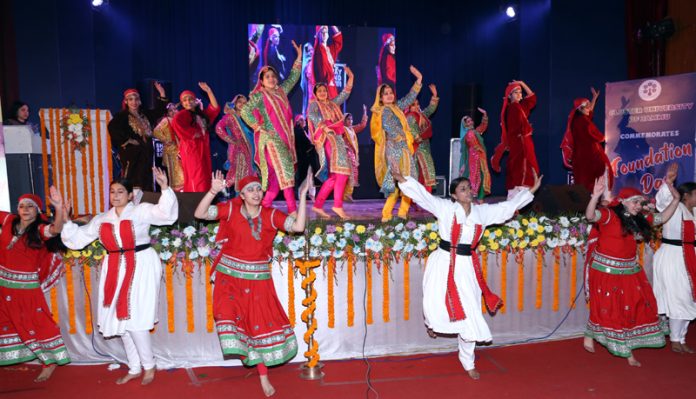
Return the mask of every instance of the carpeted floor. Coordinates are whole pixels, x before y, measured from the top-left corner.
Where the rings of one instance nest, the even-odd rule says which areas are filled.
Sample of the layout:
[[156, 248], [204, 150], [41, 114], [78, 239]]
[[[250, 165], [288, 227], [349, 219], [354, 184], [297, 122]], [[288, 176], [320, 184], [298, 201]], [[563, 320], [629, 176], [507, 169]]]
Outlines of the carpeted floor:
[[[667, 348], [637, 350], [634, 355], [644, 364], [641, 368], [629, 367], [625, 359], [614, 357], [597, 344], [595, 355], [584, 352], [581, 338], [560, 341], [496, 348], [478, 348], [476, 363], [482, 378], [478, 381], [471, 380], [464, 372], [455, 353], [370, 359], [372, 385], [381, 398], [423, 398], [427, 399], [476, 397], [497, 398], [623, 398], [696, 397], [696, 355], [676, 354]], [[119, 387], [113, 382], [126, 370], [108, 371], [105, 365], [83, 366], [70, 365], [59, 367], [49, 382], [35, 384], [32, 380], [40, 372], [37, 365], [19, 365], [0, 368], [0, 397], [17, 398], [85, 399], [162, 398], [263, 398], [256, 371], [239, 367], [213, 367], [159, 371], [154, 382], [145, 388], [136, 380]], [[270, 369], [270, 378], [277, 390], [276, 398], [367, 398], [366, 367], [364, 360], [327, 361], [324, 370], [326, 374], [322, 381], [303, 381], [298, 376], [298, 363]], [[696, 326], [692, 326], [690, 335], [696, 338]], [[696, 348], [696, 339], [691, 339], [691, 347]], [[371, 392], [369, 398], [378, 398], [377, 393]]]

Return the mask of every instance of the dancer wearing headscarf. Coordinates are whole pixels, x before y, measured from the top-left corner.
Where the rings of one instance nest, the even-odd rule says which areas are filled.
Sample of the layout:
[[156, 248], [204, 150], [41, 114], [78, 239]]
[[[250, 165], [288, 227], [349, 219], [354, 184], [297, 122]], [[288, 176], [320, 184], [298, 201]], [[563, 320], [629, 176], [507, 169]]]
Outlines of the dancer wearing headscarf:
[[460, 142], [461, 146], [460, 167], [460, 176], [468, 178], [470, 180], [473, 193], [476, 198], [481, 199], [490, 194], [491, 190], [491, 178], [488, 166], [488, 161], [485, 144], [482, 135], [486, 130], [488, 125], [488, 116], [486, 111], [481, 108], [477, 108], [483, 115], [482, 120], [478, 127], [474, 127], [474, 122], [470, 115], [464, 116], [461, 121], [460, 130]]
[[637, 239], [648, 241], [653, 238], [653, 226], [657, 226], [672, 217], [679, 203], [679, 194], [670, 183], [666, 183], [673, 199], [661, 213], [645, 216], [642, 212], [647, 199], [635, 188], [623, 187], [607, 208], [597, 209], [597, 203], [606, 190], [606, 179], [602, 175], [595, 183], [590, 201], [587, 206], [585, 216], [589, 222], [595, 223], [597, 242], [590, 259], [588, 276], [590, 313], [583, 344], [587, 352], [594, 352], [594, 340], [607, 348], [610, 353], [616, 356], [627, 358], [629, 365], [639, 367], [640, 363], [633, 354], [634, 349], [661, 347], [665, 345], [665, 332], [658, 316], [657, 302], [644, 271], [637, 259]]
[[386, 84], [394, 88], [396, 87], [396, 70], [395, 49], [396, 47], [394, 34], [386, 33], [382, 37], [382, 44], [378, 59], [377, 71], [378, 85]]
[[249, 127], [245, 124], [238, 112], [248, 102], [244, 95], [239, 94], [234, 97], [232, 101], [225, 104], [224, 112], [225, 114], [216, 126], [216, 132], [219, 137], [228, 144], [226, 167], [227, 169], [226, 182], [229, 186], [234, 185], [235, 192], [240, 190], [239, 182], [245, 177], [256, 173], [253, 166], [254, 146], [253, 133]]
[[[491, 165], [494, 171], [501, 173], [500, 161], [505, 151], [509, 151], [506, 172], [506, 189], [511, 190], [518, 186], [530, 186], [533, 181], [533, 170], [538, 176], [539, 170], [532, 135], [533, 130], [528, 118], [531, 111], [536, 105], [537, 97], [527, 84], [522, 81], [511, 81], [506, 88], [501, 113], [501, 141], [496, 148], [491, 160]], [[522, 97], [522, 89], [524, 89], [526, 96]]]
[[344, 193], [344, 200], [353, 201], [352, 195], [355, 187], [359, 187], [359, 144], [357, 134], [363, 131], [367, 125], [367, 109], [365, 105], [363, 105], [363, 115], [359, 124], [355, 125], [353, 123], [353, 115], [347, 112], [344, 117], [344, 140], [347, 144], [346, 149], [347, 154], [350, 164], [351, 170], [351, 174]]
[[329, 43], [329, 27], [325, 25], [316, 26], [313, 57], [311, 58], [314, 83], [325, 83], [328, 91], [328, 95], [330, 99], [336, 98], [339, 94], [335, 80], [334, 67], [343, 46], [343, 36], [337, 26], [330, 26], [333, 33], [331, 37], [331, 43]]
[[574, 180], [576, 184], [581, 184], [591, 192], [593, 188], [595, 180], [607, 172], [609, 191], [613, 186], [613, 176], [611, 164], [602, 146], [604, 135], [592, 121], [594, 108], [600, 93], [591, 87], [593, 97], [591, 101], [585, 98], [576, 98], [569, 116], [564, 137], [561, 146], [563, 158], [565, 166], [573, 171]]
[[[422, 86], [422, 75], [414, 66], [410, 66], [410, 72], [416, 77], [416, 81], [406, 96], [396, 101], [394, 89], [387, 84], [381, 84], [377, 89], [374, 103], [371, 109], [372, 113], [370, 124], [371, 136], [375, 144], [375, 174], [380, 190], [387, 198], [382, 211], [382, 222], [386, 222], [392, 219], [392, 212], [400, 193], [392, 174], [392, 170], [399, 170], [402, 175], [417, 178], [416, 164], [413, 158], [413, 137], [404, 114], [402, 110], [414, 102]], [[401, 193], [401, 202], [398, 212], [398, 218], [407, 218], [411, 200]]]
[[290, 215], [297, 211], [294, 193], [294, 177], [297, 158], [295, 147], [295, 140], [292, 121], [292, 112], [287, 95], [299, 80], [300, 73], [302, 50], [294, 41], [292, 43], [297, 53], [297, 57], [287, 79], [278, 85], [278, 73], [271, 65], [261, 68], [256, 86], [249, 96], [249, 101], [242, 109], [240, 114], [245, 123], [253, 129], [256, 147], [255, 161], [259, 167], [263, 189], [267, 190], [263, 202], [263, 206], [270, 207], [277, 194], [282, 190]]
[[430, 147], [430, 139], [432, 136], [432, 124], [429, 118], [435, 111], [439, 102], [436, 86], [430, 83], [429, 88], [432, 94], [429, 105], [423, 110], [421, 110], [417, 98], [405, 111], [405, 113], [410, 130], [414, 137], [414, 157], [418, 171], [418, 179], [420, 183], [424, 185], [429, 192], [432, 192], [432, 187], [436, 185], [436, 173]]
[[183, 190], [184, 184], [184, 175], [182, 165], [179, 156], [179, 151], [178, 140], [171, 124], [174, 116], [178, 111], [178, 104], [171, 103], [167, 105], [167, 115], [161, 119], [157, 125], [153, 130], [153, 136], [163, 144], [163, 165], [166, 169], [170, 186], [173, 190], [178, 192]]

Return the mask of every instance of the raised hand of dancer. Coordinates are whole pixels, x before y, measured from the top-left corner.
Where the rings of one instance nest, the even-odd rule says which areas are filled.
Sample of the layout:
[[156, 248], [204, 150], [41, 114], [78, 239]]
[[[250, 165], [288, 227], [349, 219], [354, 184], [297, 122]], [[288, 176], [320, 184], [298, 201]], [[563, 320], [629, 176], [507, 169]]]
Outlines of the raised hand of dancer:
[[160, 82], [156, 81], [153, 83], [157, 91], [158, 91], [159, 97], [164, 98], [166, 97], [166, 92], [163, 86]]
[[54, 185], [52, 185], [49, 189], [49, 202], [53, 205], [56, 210], [57, 211], [62, 210], [64, 206], [64, 201], [62, 195]]
[[668, 168], [663, 182], [673, 185], [676, 179], [678, 172], [678, 164], [676, 163], [672, 163]]
[[534, 183], [530, 190], [531, 193], [535, 193], [539, 188], [541, 184], [541, 182], [543, 178], [543, 173], [542, 175], [538, 175], [536, 171], [537, 170], [532, 169], [533, 174], [534, 178]]
[[216, 195], [221, 191], [223, 190], [226, 184], [224, 177], [224, 174], [220, 171], [218, 170], [213, 173], [211, 184], [210, 193], [214, 195]]
[[160, 187], [162, 191], [168, 189], [168, 179], [166, 174], [161, 168], [157, 167], [153, 167], [153, 172], [155, 179], [157, 183]]
[[432, 98], [438, 98], [438, 94], [436, 85], [435, 84], [431, 84], [428, 86], [432, 95]]
[[313, 171], [311, 165], [308, 169], [307, 174], [305, 179], [299, 188], [299, 198], [305, 198], [306, 194], [314, 187]]
[[291, 42], [297, 54], [297, 60], [299, 60], [301, 61], [302, 54], [302, 50], [301, 46], [297, 45], [295, 41], [293, 39]]
[[600, 92], [593, 87], [591, 87], [591, 92], [593, 96], [594, 99], [598, 98], [600, 94]]
[[592, 197], [596, 197], [598, 198], [603, 194], [606, 189], [606, 179], [604, 175], [600, 176], [595, 181], [592, 194]]
[[416, 83], [421, 84], [422, 82], [422, 75], [421, 73], [415, 66], [411, 65], [409, 69], [412, 74], [416, 77]]
[[485, 116], [487, 116], [487, 112], [486, 110], [479, 107], [477, 107], [477, 110], [480, 112]]
[[352, 88], [354, 80], [354, 75], [351, 69], [347, 66], [345, 68], [345, 72], [347, 77], [346, 88]]
[[198, 82], [199, 87], [205, 92], [210, 94], [211, 90], [209, 86], [206, 82]]

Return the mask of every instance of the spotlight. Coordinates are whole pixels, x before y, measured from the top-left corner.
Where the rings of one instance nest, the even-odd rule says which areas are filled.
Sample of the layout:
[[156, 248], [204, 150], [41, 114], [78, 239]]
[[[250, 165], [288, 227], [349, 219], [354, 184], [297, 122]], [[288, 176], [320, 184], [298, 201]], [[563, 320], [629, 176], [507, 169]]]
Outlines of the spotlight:
[[103, 0], [92, 0], [91, 3], [93, 7], [98, 7], [103, 5]]
[[516, 13], [517, 14], [514, 6], [510, 5], [509, 7], [508, 5], [505, 11], [505, 12], [507, 16], [508, 17], [512, 19], [516, 17]]

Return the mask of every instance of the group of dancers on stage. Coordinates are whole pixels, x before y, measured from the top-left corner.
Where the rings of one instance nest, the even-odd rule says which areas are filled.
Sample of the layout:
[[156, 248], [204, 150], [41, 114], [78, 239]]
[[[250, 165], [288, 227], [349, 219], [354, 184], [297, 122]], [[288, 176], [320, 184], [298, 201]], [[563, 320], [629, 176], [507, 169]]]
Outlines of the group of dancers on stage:
[[[217, 129], [231, 143], [229, 173], [211, 172], [207, 128], [220, 109], [212, 91], [204, 82], [199, 85], [209, 95], [210, 105], [203, 109], [189, 90], [181, 93], [181, 112], [169, 107], [170, 114], [157, 124], [152, 134], [178, 149], [166, 150], [168, 174], [158, 168], [148, 169], [139, 161], [150, 156], [147, 142], [154, 119], [141, 109], [138, 93], [128, 89], [124, 94], [124, 110], [111, 121], [112, 141], [121, 155], [125, 175], [110, 183], [110, 209], [81, 226], [70, 220], [70, 203], [52, 186], [49, 197], [54, 209], [52, 222], [45, 217], [41, 197], [29, 194], [20, 197], [16, 214], [0, 214], [0, 366], [38, 359], [45, 365], [36, 381], [48, 380], [56, 366], [69, 362], [69, 356], [42, 292], [59, 278], [61, 258], [53, 252], [59, 239], [69, 248], [79, 249], [98, 239], [107, 251], [99, 278], [97, 322], [103, 337], [121, 337], [127, 356], [129, 372], [117, 379], [118, 385], [140, 377], [142, 385], [151, 383], [156, 375], [150, 330], [154, 327], [162, 272], [162, 261], [150, 245], [149, 226], [173, 224], [178, 218], [178, 205], [174, 190], [207, 191], [195, 210], [196, 218], [221, 222], [217, 238], [223, 249], [214, 264], [213, 314], [223, 354], [239, 356], [246, 366], [257, 366], [263, 391], [268, 397], [276, 391], [269, 381], [267, 367], [281, 364], [297, 356], [298, 343], [285, 312], [276, 295], [270, 273], [276, 231], [304, 232], [307, 218], [306, 196], [313, 183], [309, 175], [299, 189], [299, 207], [294, 196], [296, 154], [292, 118], [287, 95], [298, 80], [301, 50], [295, 45], [298, 56], [286, 80], [279, 84], [277, 72], [270, 66], [261, 67], [258, 82], [248, 99], [240, 95], [225, 106], [228, 113]], [[462, 119], [461, 133], [468, 155], [462, 169], [469, 173], [450, 182], [450, 200], [431, 195], [433, 165], [427, 142], [432, 132], [428, 117], [437, 105], [437, 91], [431, 84], [432, 100], [422, 112], [416, 99], [423, 81], [418, 69], [410, 67], [416, 80], [406, 96], [397, 101], [393, 87], [382, 83], [377, 89], [369, 128], [375, 144], [376, 179], [387, 198], [382, 215], [384, 221], [389, 220], [398, 197], [402, 196], [398, 216], [406, 217], [411, 200], [438, 218], [440, 245], [428, 258], [423, 281], [423, 310], [429, 334], [458, 334], [460, 362], [473, 380], [480, 377], [474, 362], [475, 344], [493, 339], [481, 311], [481, 296], [492, 313], [503, 304], [485, 283], [476, 251], [478, 241], [487, 225], [504, 223], [529, 202], [541, 183], [528, 117], [537, 97], [523, 81], [513, 81], [507, 86], [501, 114], [502, 138], [492, 158], [492, 168], [499, 171], [502, 154], [509, 150], [506, 179], [509, 200], [495, 204], [481, 204], [476, 200], [490, 191], [486, 152], [481, 137], [488, 121], [485, 110], [482, 124], [476, 128], [470, 116]], [[584, 216], [594, 224], [586, 260], [590, 315], [583, 345], [593, 353], [595, 340], [633, 366], [641, 366], [633, 353], [638, 348], [664, 346], [667, 328], [659, 313], [668, 317], [672, 351], [693, 354], [685, 339], [688, 323], [696, 317], [695, 182], [685, 183], [674, 189], [678, 168], [671, 166], [657, 195], [657, 214], [645, 214], [645, 198], [637, 189], [623, 188], [615, 198], [606, 198], [610, 182], [605, 176], [608, 162], [601, 148], [602, 135], [592, 122], [592, 110], [599, 94], [594, 90], [593, 100], [578, 99], [570, 115], [563, 144], [564, 160], [575, 172], [576, 180], [593, 191]], [[314, 203], [314, 211], [322, 215], [324, 200], [334, 192], [334, 212], [345, 217], [341, 204], [346, 188], [357, 184], [355, 135], [338, 106], [349, 96], [354, 77], [348, 69], [348, 85], [333, 99], [327, 86], [318, 81], [308, 112], [309, 135], [329, 173]], [[637, 261], [636, 241], [653, 239], [653, 226], [664, 224], [662, 243], [653, 260], [654, 278], [652, 288]], [[163, 192], [157, 204], [133, 202], [134, 184], [146, 189], [150, 172]], [[212, 204], [217, 195], [232, 184], [239, 195], [230, 201]], [[281, 190], [288, 205], [288, 214], [271, 207], [273, 199]], [[163, 110], [167, 99], [161, 86], [157, 85]], [[169, 166], [179, 160], [181, 167]]]

